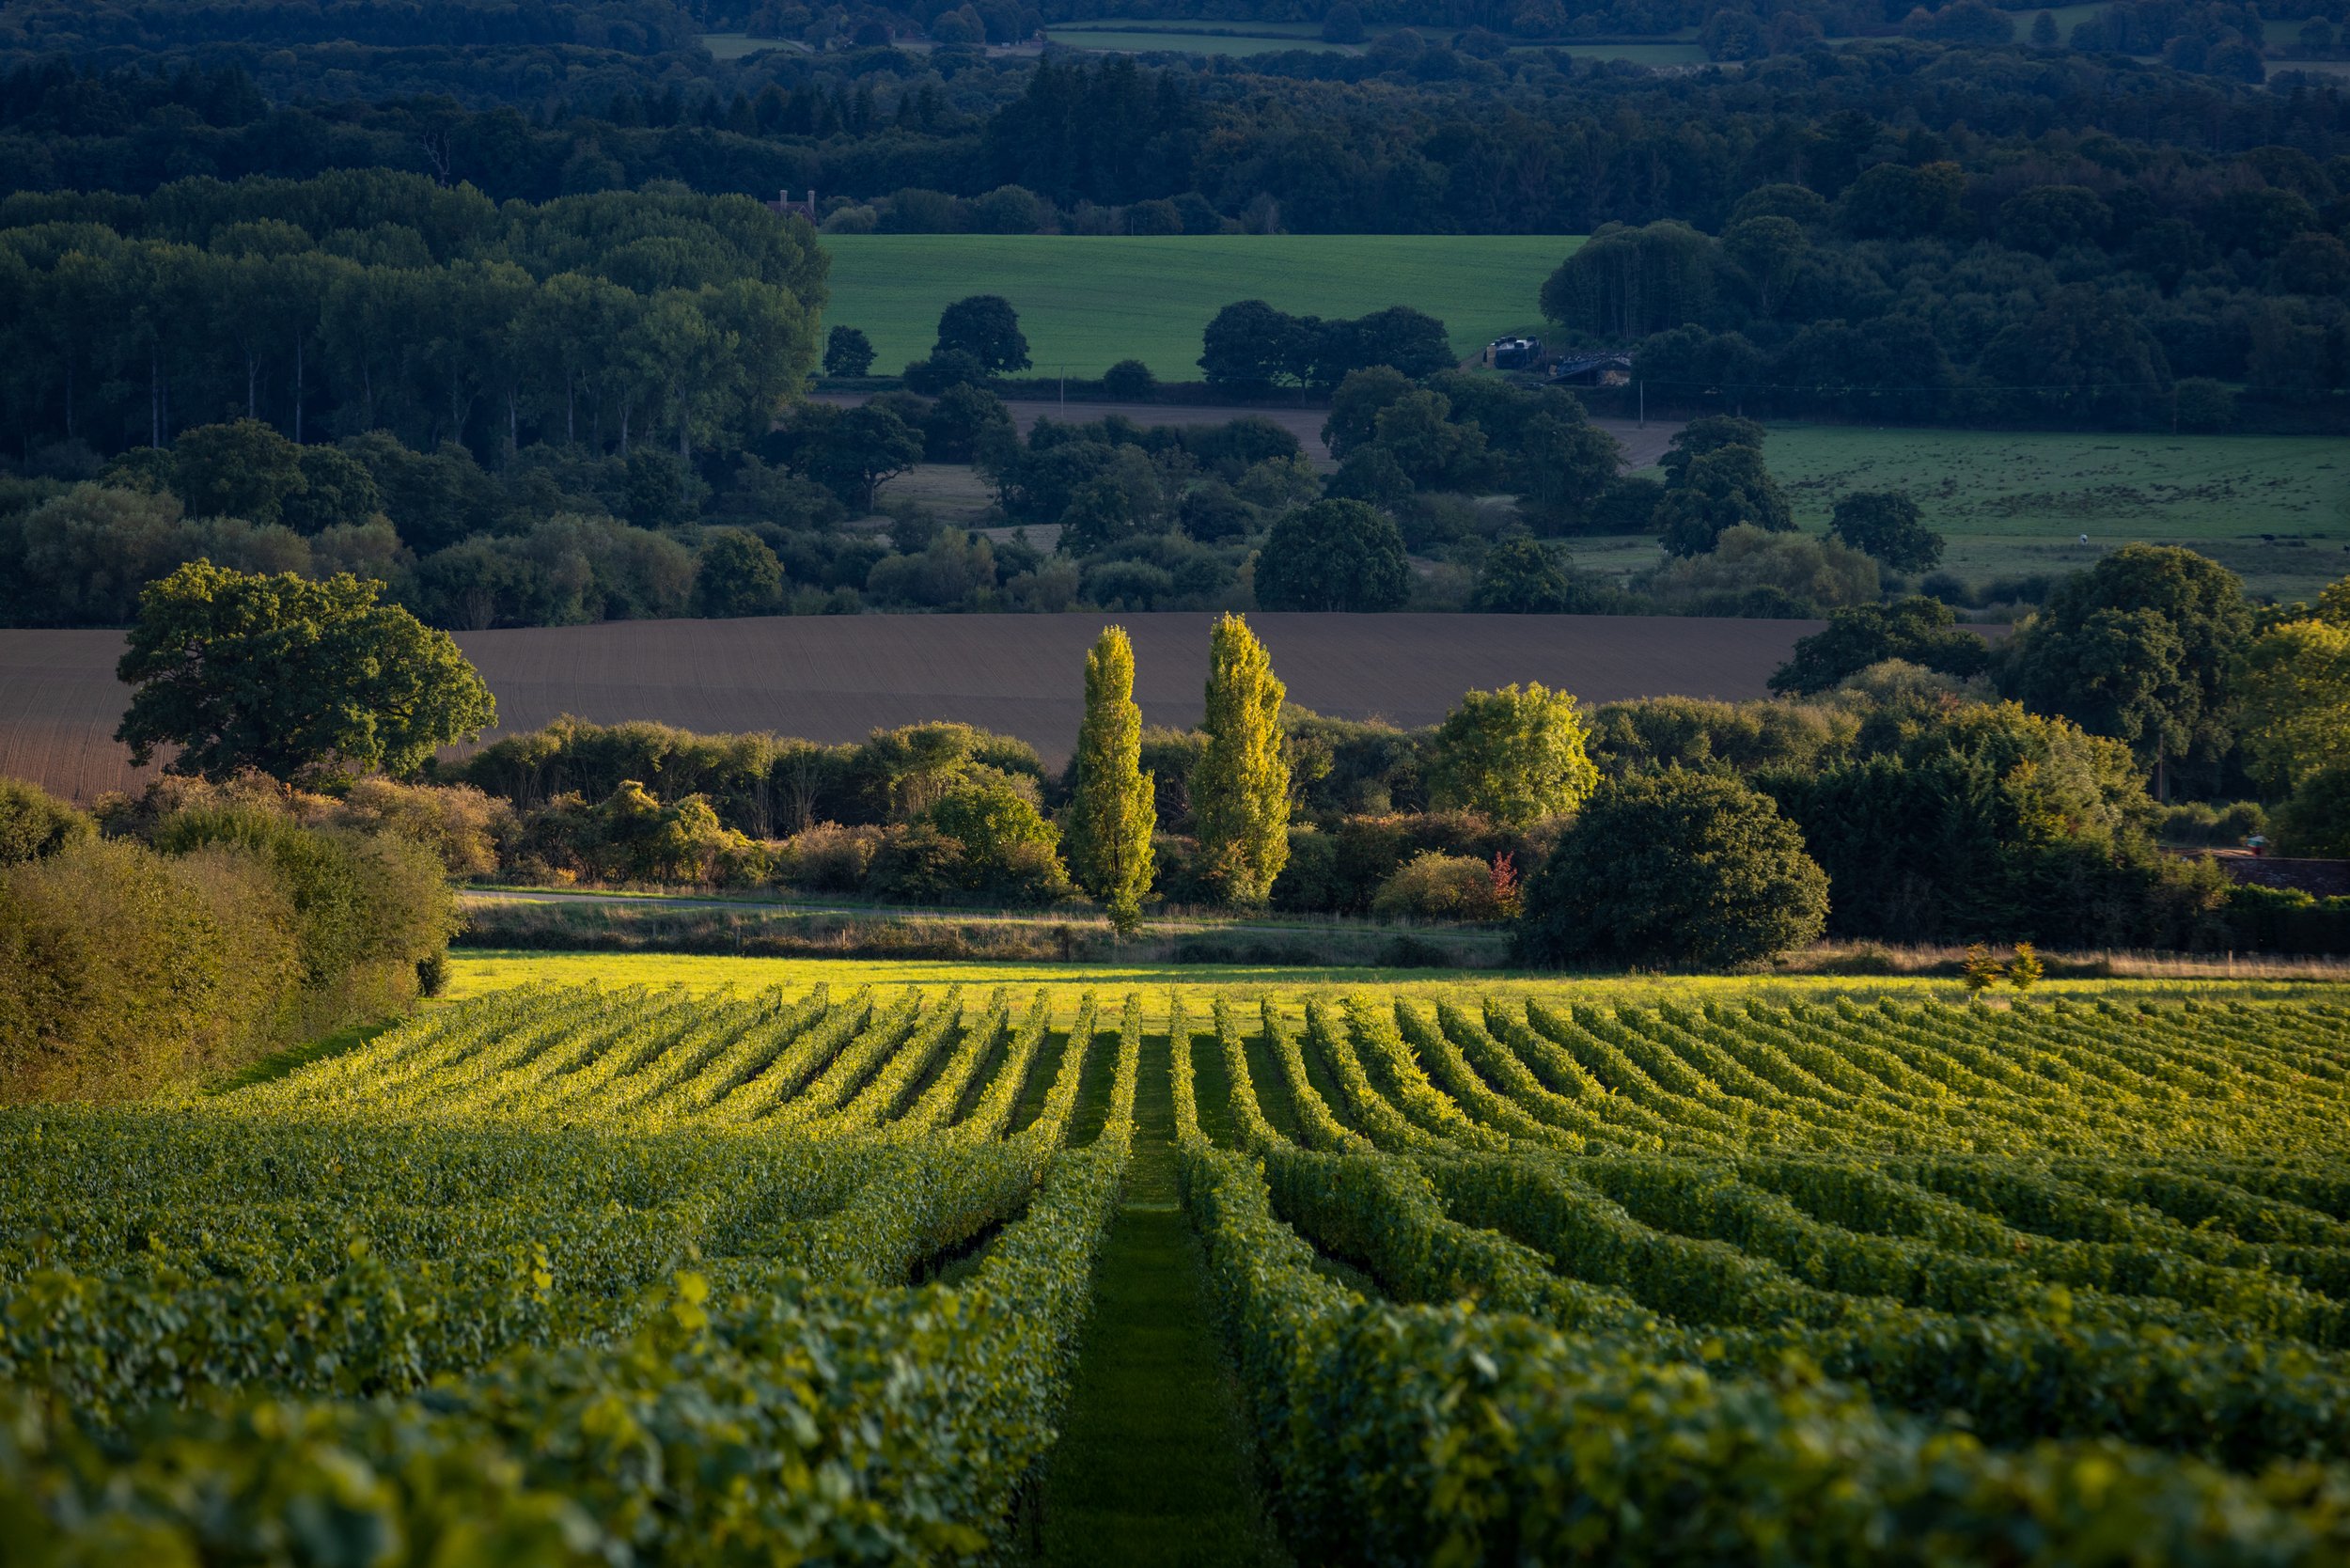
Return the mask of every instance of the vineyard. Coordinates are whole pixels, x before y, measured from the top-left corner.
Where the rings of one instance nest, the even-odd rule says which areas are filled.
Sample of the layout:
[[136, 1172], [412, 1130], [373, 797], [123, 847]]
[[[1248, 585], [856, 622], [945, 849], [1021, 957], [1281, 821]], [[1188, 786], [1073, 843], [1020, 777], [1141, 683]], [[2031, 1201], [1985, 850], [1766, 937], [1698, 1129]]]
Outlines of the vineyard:
[[1643, 1005], [1583, 1002], [1572, 987], [1070, 996], [1066, 991], [832, 985], [760, 992], [525, 985], [456, 1002], [270, 1082], [164, 1103], [0, 1112], [0, 1557], [13, 1562], [502, 1563], [1023, 1560], [1052, 1537], [1054, 1511], [1098, 1506], [1097, 1551], [1128, 1521], [1061, 1435], [1106, 1429], [1080, 1363], [1115, 1292], [1116, 1234], [1146, 1210], [1196, 1236], [1208, 1327], [1230, 1359], [1265, 1506], [1298, 1562], [2350, 1563], [2350, 1015], [2328, 1004], [2098, 996], [2001, 1005], [1714, 992]]

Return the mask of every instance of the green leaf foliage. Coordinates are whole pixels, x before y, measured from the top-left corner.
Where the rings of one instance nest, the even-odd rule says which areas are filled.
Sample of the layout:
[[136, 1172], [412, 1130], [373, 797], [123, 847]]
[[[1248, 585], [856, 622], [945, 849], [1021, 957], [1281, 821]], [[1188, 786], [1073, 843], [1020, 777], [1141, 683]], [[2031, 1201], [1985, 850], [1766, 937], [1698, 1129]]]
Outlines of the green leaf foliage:
[[1769, 799], [1731, 777], [1672, 771], [1609, 783], [1593, 796], [1558, 848], [1528, 882], [1518, 951], [1534, 963], [1608, 962], [1730, 965], [1802, 947], [1822, 933], [1828, 910], [1828, 878], [1805, 852], [1802, 836]]
[[398, 776], [414, 772], [437, 747], [474, 737], [496, 721], [495, 700], [447, 634], [428, 629], [404, 610], [376, 604], [381, 586], [340, 574], [324, 582], [227, 572], [197, 560], [147, 588], [118, 673], [135, 692], [117, 735], [144, 764], [164, 745], [179, 747], [169, 770], [220, 779], [250, 767], [282, 779], [324, 782], [379, 770]]
[[1131, 642], [1121, 627], [1105, 628], [1086, 659], [1085, 707], [1074, 760], [1075, 783], [1067, 829], [1069, 860], [1077, 884], [1108, 906], [1113, 919], [1124, 930], [1138, 922], [1141, 899], [1149, 892], [1153, 873], [1152, 838], [1156, 828], [1154, 777], [1140, 768], [1142, 715], [1133, 698], [1134, 659]]
[[1269, 655], [1240, 616], [1227, 614], [1213, 627], [1203, 727], [1209, 739], [1191, 776], [1190, 789], [1203, 879], [1228, 903], [1246, 906], [1264, 903], [1288, 857], [1289, 773], [1279, 722], [1286, 689], [1273, 673]]

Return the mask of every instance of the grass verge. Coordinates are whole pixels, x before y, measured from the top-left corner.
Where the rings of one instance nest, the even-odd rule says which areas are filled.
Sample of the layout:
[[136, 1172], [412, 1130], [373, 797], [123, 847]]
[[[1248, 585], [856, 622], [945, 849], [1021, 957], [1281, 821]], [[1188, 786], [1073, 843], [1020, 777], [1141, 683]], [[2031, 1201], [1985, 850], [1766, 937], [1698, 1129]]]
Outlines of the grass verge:
[[1287, 1562], [1253, 1486], [1250, 1444], [1234, 1374], [1213, 1329], [1198, 1247], [1177, 1200], [1167, 1049], [1164, 1038], [1146, 1039], [1136, 1099], [1137, 1136], [1127, 1195], [1098, 1263], [1094, 1300], [1062, 1435], [1047, 1461], [1036, 1519], [1031, 1560], [1042, 1564], [1183, 1564], [1198, 1568]]

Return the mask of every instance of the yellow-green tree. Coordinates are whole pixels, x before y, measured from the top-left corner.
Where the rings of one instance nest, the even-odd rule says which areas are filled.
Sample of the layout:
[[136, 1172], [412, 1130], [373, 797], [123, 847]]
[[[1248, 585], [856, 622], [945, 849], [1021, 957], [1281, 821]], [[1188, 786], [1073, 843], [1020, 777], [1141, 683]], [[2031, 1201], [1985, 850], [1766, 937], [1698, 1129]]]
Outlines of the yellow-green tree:
[[1066, 846], [1073, 871], [1081, 886], [1106, 904], [1112, 922], [1123, 933], [1139, 924], [1141, 900], [1150, 888], [1154, 868], [1152, 837], [1156, 824], [1152, 776], [1139, 769], [1141, 713], [1133, 698], [1135, 661], [1129, 637], [1120, 626], [1105, 627], [1085, 661], [1085, 708], [1075, 755], [1075, 788], [1067, 824]]
[[1586, 731], [1572, 696], [1534, 683], [1494, 691], [1468, 691], [1436, 731], [1430, 773], [1431, 798], [1438, 806], [1466, 808], [1516, 827], [1573, 812], [1588, 799], [1598, 782], [1598, 772], [1586, 751]]
[[2293, 791], [2310, 775], [2350, 753], [2350, 626], [2329, 619], [2310, 619], [2278, 624], [2255, 639], [2247, 651], [2238, 684], [2243, 742], [2255, 772], [2266, 782], [2282, 791]]
[[1283, 756], [1279, 714], [1286, 689], [1274, 675], [1267, 651], [1238, 615], [1225, 614], [1213, 628], [1204, 725], [1209, 741], [1192, 775], [1190, 791], [1204, 880], [1230, 905], [1262, 904], [1288, 858], [1289, 768]]

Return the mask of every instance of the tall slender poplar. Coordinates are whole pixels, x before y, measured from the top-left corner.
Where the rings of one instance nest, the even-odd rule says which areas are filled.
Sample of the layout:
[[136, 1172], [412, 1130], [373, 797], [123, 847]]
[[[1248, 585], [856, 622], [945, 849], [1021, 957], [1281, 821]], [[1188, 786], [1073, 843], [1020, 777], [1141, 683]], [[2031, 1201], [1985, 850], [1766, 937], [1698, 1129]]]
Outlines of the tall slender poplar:
[[1133, 698], [1135, 665], [1131, 642], [1122, 627], [1105, 627], [1086, 660], [1085, 708], [1075, 755], [1075, 787], [1064, 839], [1073, 875], [1086, 890], [1105, 902], [1113, 924], [1123, 934], [1139, 925], [1141, 898], [1149, 891], [1154, 870], [1152, 837], [1155, 827], [1153, 778], [1139, 767], [1141, 714]]
[[1279, 716], [1286, 687], [1274, 676], [1268, 653], [1240, 616], [1226, 614], [1213, 628], [1205, 720], [1208, 743], [1192, 774], [1190, 791], [1204, 879], [1230, 905], [1262, 905], [1288, 858], [1289, 768], [1283, 756]]

